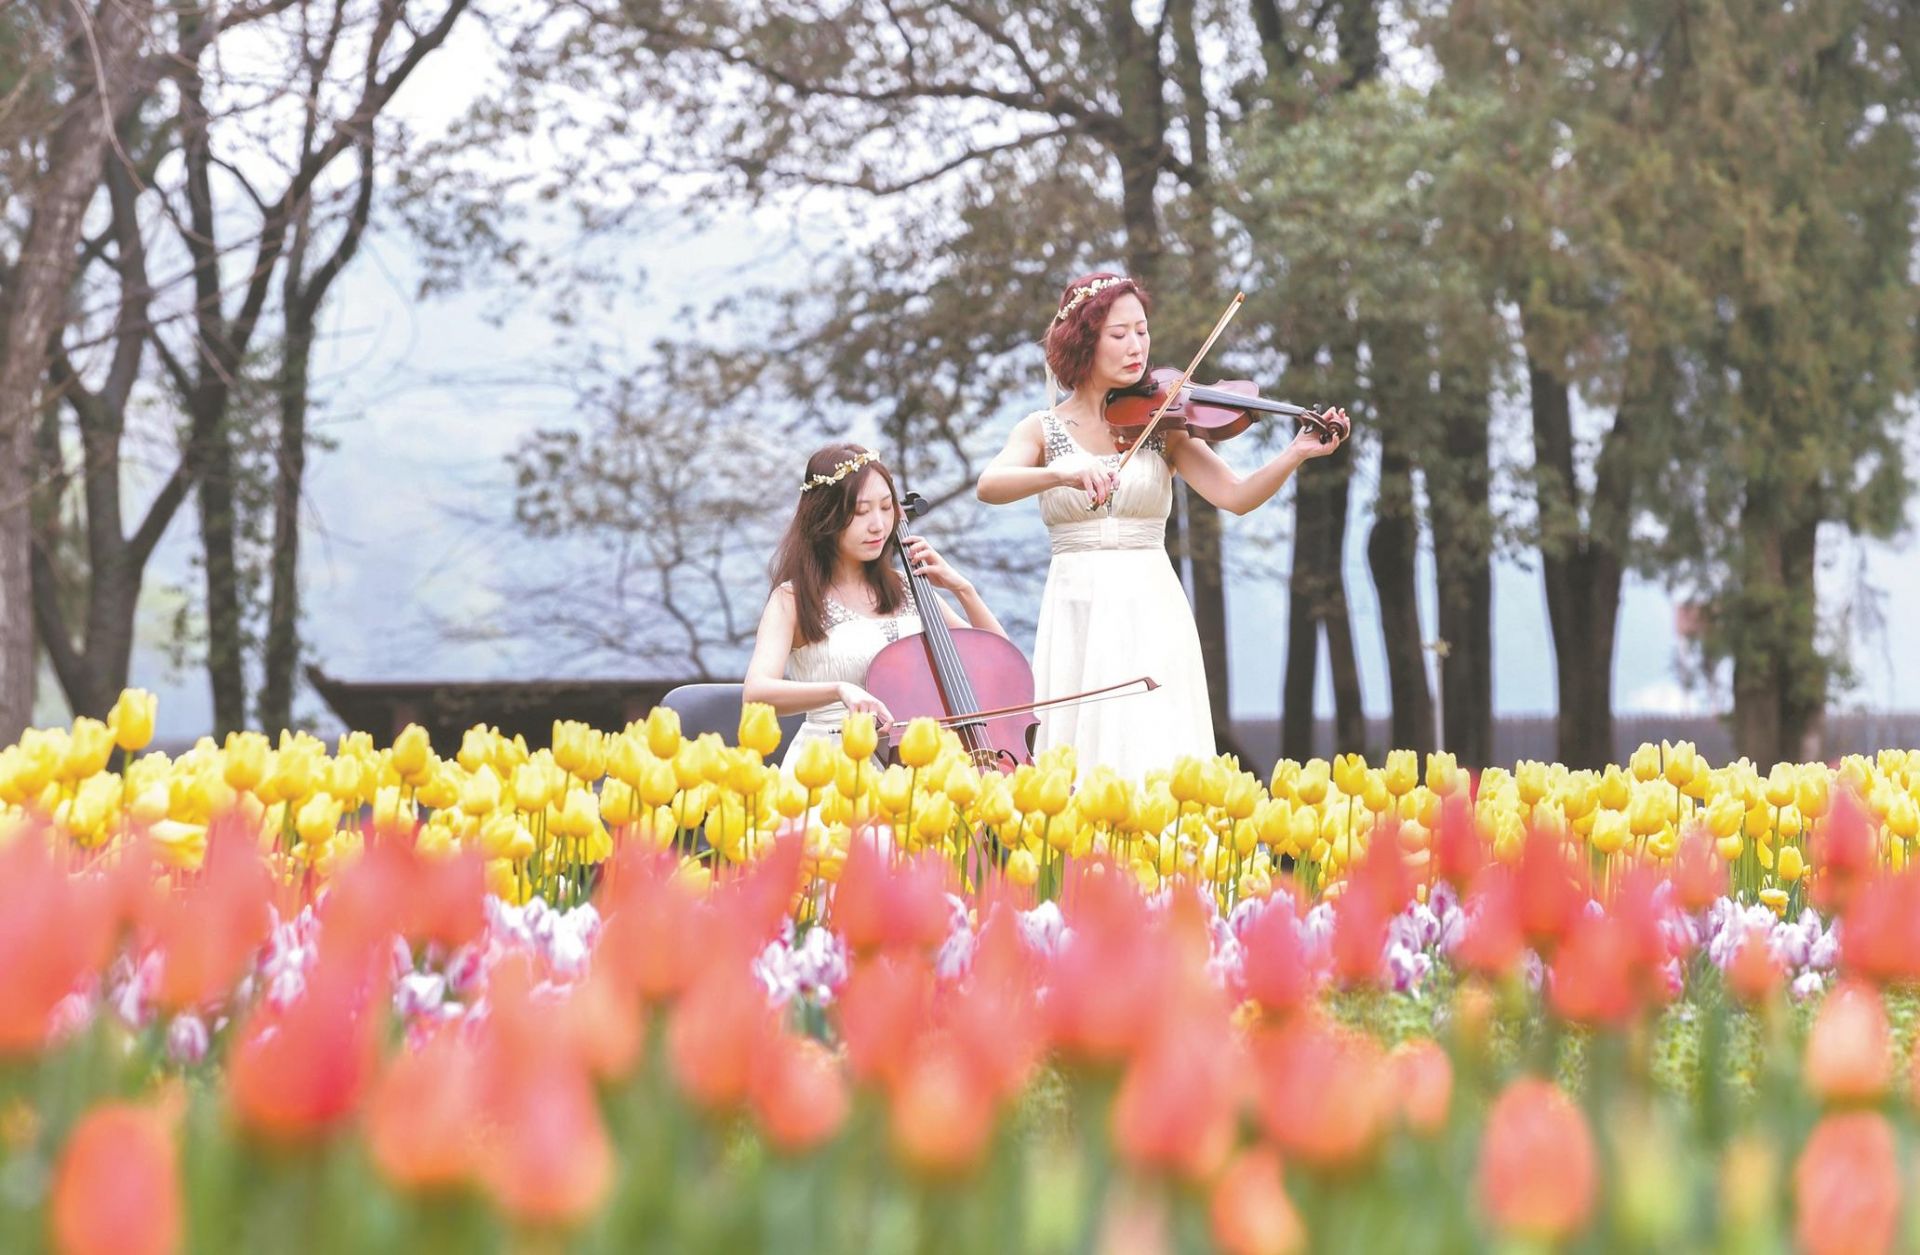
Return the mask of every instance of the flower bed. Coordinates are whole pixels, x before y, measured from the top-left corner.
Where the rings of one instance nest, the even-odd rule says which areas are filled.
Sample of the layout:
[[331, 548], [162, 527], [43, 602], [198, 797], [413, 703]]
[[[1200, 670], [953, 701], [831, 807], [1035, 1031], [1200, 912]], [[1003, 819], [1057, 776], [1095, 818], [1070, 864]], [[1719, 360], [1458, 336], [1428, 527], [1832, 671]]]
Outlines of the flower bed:
[[1835, 765], [1707, 767], [1685, 746], [1646, 747], [1626, 766], [1588, 773], [1529, 763], [1469, 780], [1448, 759], [1282, 763], [1264, 783], [1219, 759], [1128, 782], [1057, 756], [1008, 778], [979, 774], [931, 724], [915, 727], [895, 768], [873, 769], [870, 726], [776, 771], [767, 712], [749, 709], [736, 746], [682, 738], [667, 712], [611, 737], [567, 724], [536, 754], [479, 728], [444, 762], [411, 731], [392, 747], [242, 736], [109, 769], [114, 749], [140, 750], [151, 707], [131, 693], [108, 722], [28, 735], [0, 767], [0, 1238], [8, 1249], [938, 1249], [1450, 1249], [1499, 1243], [1888, 1249], [1920, 1228], [1900, 1189], [1920, 948], [1920, 874], [1907, 867], [1919, 757], [1893, 752]]

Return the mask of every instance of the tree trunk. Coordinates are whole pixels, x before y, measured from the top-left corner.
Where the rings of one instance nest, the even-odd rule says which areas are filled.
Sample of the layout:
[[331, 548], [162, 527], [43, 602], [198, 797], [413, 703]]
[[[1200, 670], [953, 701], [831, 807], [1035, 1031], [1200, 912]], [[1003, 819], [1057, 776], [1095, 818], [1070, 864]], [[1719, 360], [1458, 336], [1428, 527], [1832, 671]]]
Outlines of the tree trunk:
[[1464, 766], [1483, 767], [1492, 764], [1491, 587], [1491, 517], [1489, 491], [1489, 392], [1482, 370], [1444, 371], [1438, 411], [1446, 425], [1441, 443], [1446, 465], [1431, 468], [1439, 613], [1439, 633], [1447, 648], [1441, 667], [1442, 716], [1444, 745]]
[[1626, 501], [1609, 499], [1627, 491], [1615, 471], [1632, 419], [1632, 402], [1624, 400], [1599, 461], [1591, 523], [1583, 526], [1578, 516], [1579, 489], [1574, 479], [1570, 386], [1550, 368], [1529, 357], [1529, 380], [1540, 519], [1542, 574], [1555, 653], [1557, 688], [1557, 750], [1559, 759], [1574, 768], [1601, 768], [1613, 760], [1612, 672], [1622, 573], [1622, 558], [1611, 537], [1611, 519], [1624, 519]]
[[1326, 635], [1334, 706], [1335, 751], [1341, 753], [1364, 753], [1366, 748], [1364, 705], [1345, 589], [1344, 555], [1351, 481], [1352, 445], [1348, 443], [1318, 463], [1319, 473], [1327, 478], [1327, 540], [1323, 571], [1324, 593], [1317, 608]]
[[1386, 655], [1391, 704], [1390, 748], [1408, 748], [1423, 756], [1434, 749], [1434, 713], [1425, 660], [1424, 635], [1419, 618], [1416, 568], [1418, 536], [1412, 489], [1411, 463], [1390, 422], [1377, 428], [1381, 443], [1380, 484], [1376, 497], [1374, 522], [1367, 544], [1368, 563], [1376, 591]]
[[1288, 634], [1282, 688], [1282, 756], [1303, 761], [1315, 755], [1314, 720], [1321, 624], [1325, 621], [1324, 604], [1330, 596], [1329, 561], [1335, 536], [1331, 525], [1331, 476], [1308, 471], [1295, 477], [1295, 518], [1289, 586]]
[[280, 414], [279, 449], [274, 487], [274, 510], [270, 563], [270, 599], [264, 651], [263, 679], [259, 704], [259, 723], [270, 734], [291, 725], [292, 694], [299, 661], [298, 603], [299, 508], [303, 490], [310, 359], [315, 338], [311, 311], [298, 310], [289, 313], [278, 389]]
[[[76, 59], [77, 80], [60, 123], [47, 141], [47, 168], [35, 187], [20, 190], [31, 209], [16, 268], [0, 291], [0, 744], [12, 744], [31, 721], [37, 656], [32, 598], [32, 433], [46, 371], [47, 349], [62, 323], [86, 211], [99, 184], [107, 152], [110, 119], [119, 115], [119, 99], [132, 89], [133, 67], [151, 14], [146, 0], [128, 0], [81, 15], [91, 28], [83, 37], [91, 53]], [[77, 45], [83, 34], [68, 31]], [[96, 56], [101, 78], [93, 77]]]

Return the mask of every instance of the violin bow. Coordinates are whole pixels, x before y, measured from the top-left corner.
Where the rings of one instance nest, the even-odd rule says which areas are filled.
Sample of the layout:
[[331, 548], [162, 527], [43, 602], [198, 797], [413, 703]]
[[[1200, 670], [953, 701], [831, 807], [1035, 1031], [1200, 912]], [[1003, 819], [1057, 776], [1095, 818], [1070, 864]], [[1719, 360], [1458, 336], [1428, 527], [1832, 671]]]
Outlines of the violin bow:
[[[1161, 686], [1147, 674], [1101, 687], [1059, 697], [980, 711], [936, 717], [935, 722], [944, 728], [1064, 705], [1104, 700], [1133, 694], [1119, 691], [1139, 686], [1142, 694], [1157, 690]], [[906, 727], [910, 721], [898, 720], [885, 725], [888, 731]]]
[[1189, 385], [1193, 375], [1206, 355], [1245, 301], [1244, 291], [1238, 291], [1182, 374], [1176, 386], [1169, 390], [1166, 398], [1152, 416], [1140, 435], [1129, 447], [1115, 471], [1116, 476], [1122, 472], [1140, 447], [1153, 435], [1162, 418]]

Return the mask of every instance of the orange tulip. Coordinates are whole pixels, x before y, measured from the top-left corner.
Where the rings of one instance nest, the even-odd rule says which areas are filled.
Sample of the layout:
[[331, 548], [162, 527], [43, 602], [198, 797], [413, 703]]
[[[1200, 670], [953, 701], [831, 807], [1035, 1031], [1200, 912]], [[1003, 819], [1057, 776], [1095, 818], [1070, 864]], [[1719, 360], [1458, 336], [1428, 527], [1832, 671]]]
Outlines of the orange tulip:
[[386, 988], [370, 965], [324, 951], [308, 976], [304, 995], [281, 1012], [264, 1007], [244, 1026], [230, 1062], [228, 1081], [235, 1112], [244, 1125], [275, 1141], [298, 1141], [326, 1133], [349, 1117], [357, 1106], [375, 1068], [378, 1016]]
[[1856, 1111], [1823, 1117], [1810, 1136], [1795, 1166], [1796, 1237], [1808, 1255], [1860, 1255], [1892, 1249], [1901, 1200], [1901, 1188], [1893, 1130], [1885, 1117], [1875, 1111]]
[[457, 1028], [443, 1027], [416, 1049], [404, 1049], [391, 1060], [370, 1094], [366, 1114], [366, 1140], [375, 1165], [387, 1179], [400, 1188], [417, 1190], [454, 1187], [467, 1179], [476, 1166], [478, 1142], [475, 1132], [478, 1076], [475, 1050], [461, 1038]]
[[270, 932], [272, 880], [252, 841], [230, 826], [215, 825], [201, 874], [175, 893], [153, 895], [145, 914], [144, 933], [147, 941], [164, 955], [156, 1000], [165, 1010], [188, 1010], [210, 1000], [226, 996], [245, 973]]
[[1481, 1204], [1497, 1228], [1509, 1236], [1549, 1243], [1564, 1241], [1587, 1226], [1596, 1204], [1597, 1176], [1594, 1142], [1585, 1117], [1556, 1085], [1530, 1076], [1512, 1082], [1496, 1100], [1482, 1138], [1479, 1163]]
[[167, 1120], [153, 1108], [112, 1102], [92, 1109], [80, 1120], [68, 1140], [55, 1171], [50, 1211], [52, 1235], [58, 1249], [67, 1255], [166, 1255], [181, 1248], [183, 1229], [178, 1155]]
[[738, 1106], [748, 1097], [749, 1085], [775, 1029], [763, 992], [745, 969], [722, 968], [703, 977], [685, 994], [668, 1023], [668, 1057], [676, 1080], [687, 1097], [696, 1104], [718, 1114]]
[[1339, 1171], [1355, 1168], [1372, 1156], [1392, 1105], [1380, 1048], [1372, 1038], [1311, 1018], [1296, 1021], [1256, 1041], [1254, 1089], [1264, 1131], [1284, 1153], [1320, 1170]]
[[983, 1160], [994, 1125], [995, 1107], [981, 1079], [968, 1065], [958, 1046], [946, 1035], [934, 1035], [912, 1054], [892, 1090], [889, 1128], [894, 1149], [909, 1168], [932, 1177], [954, 1177], [969, 1174]]
[[1863, 982], [1852, 981], [1837, 987], [1822, 1006], [1810, 1034], [1804, 1062], [1804, 1075], [1809, 1092], [1829, 1103], [1864, 1102], [1877, 1099], [1888, 1086], [1891, 1070], [1890, 1046], [1891, 1032], [1886, 1010], [1877, 990]]
[[1157, 1034], [1154, 1043], [1137, 1054], [1128, 1067], [1111, 1112], [1113, 1143], [1123, 1159], [1141, 1171], [1164, 1172], [1189, 1182], [1203, 1180], [1217, 1171], [1231, 1150], [1238, 1121], [1242, 1062], [1237, 1056], [1229, 1023], [1223, 1016], [1188, 1016]]
[[792, 1154], [807, 1153], [836, 1135], [849, 1110], [849, 1097], [845, 1079], [837, 1061], [819, 1041], [782, 1033], [770, 1046], [750, 1085], [751, 1103], [760, 1128], [768, 1143], [778, 1150]]
[[17, 834], [0, 852], [0, 953], [8, 957], [0, 965], [0, 1056], [33, 1054], [45, 1043], [52, 1009], [106, 960], [116, 917], [117, 897], [110, 882], [72, 879], [55, 864], [38, 832]]
[[838, 1015], [851, 1073], [859, 1081], [892, 1084], [907, 1064], [930, 1019], [934, 993], [934, 974], [928, 961], [920, 955], [882, 954], [857, 961], [838, 1001]]
[[1446, 1126], [1452, 1094], [1453, 1076], [1450, 1060], [1439, 1045], [1431, 1039], [1421, 1038], [1404, 1041], [1387, 1054], [1387, 1067], [1400, 1114], [1411, 1131], [1422, 1136], [1436, 1136]]
[[1210, 1207], [1212, 1232], [1216, 1243], [1229, 1255], [1289, 1255], [1306, 1247], [1306, 1235], [1301, 1220], [1284, 1190], [1280, 1158], [1272, 1148], [1263, 1146], [1241, 1153], [1230, 1163], [1213, 1190]]

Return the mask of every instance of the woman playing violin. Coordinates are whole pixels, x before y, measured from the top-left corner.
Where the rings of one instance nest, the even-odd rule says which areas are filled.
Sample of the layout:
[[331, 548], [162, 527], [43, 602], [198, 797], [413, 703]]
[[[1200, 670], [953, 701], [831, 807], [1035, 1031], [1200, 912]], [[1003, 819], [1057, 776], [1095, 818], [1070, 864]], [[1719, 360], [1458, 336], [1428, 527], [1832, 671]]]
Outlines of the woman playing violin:
[[[874, 657], [888, 643], [922, 631], [921, 611], [894, 560], [897, 499], [891, 472], [870, 450], [842, 442], [821, 448], [808, 460], [797, 510], [776, 552], [770, 571], [774, 586], [762, 616], [744, 684], [744, 700], [769, 703], [780, 715], [804, 710], [808, 717], [787, 752], [789, 759], [804, 740], [836, 736], [848, 711], [871, 713], [884, 728], [893, 713], [861, 684]], [[972, 584], [955, 571], [923, 538], [906, 539], [907, 560], [933, 585], [955, 596], [965, 611], [964, 619], [941, 599], [938, 609], [949, 625], [983, 628], [1001, 636], [1006, 634]]]
[[1131, 278], [1101, 272], [1075, 280], [1061, 296], [1043, 343], [1051, 374], [1071, 392], [1064, 400], [1017, 422], [1006, 445], [977, 481], [978, 498], [990, 504], [1007, 504], [1037, 494], [1053, 553], [1039, 615], [1033, 665], [1038, 699], [1093, 690], [1146, 674], [1160, 682], [1157, 691], [1114, 701], [1042, 708], [1036, 751], [1071, 743], [1082, 768], [1101, 763], [1133, 777], [1169, 767], [1180, 754], [1211, 756], [1215, 751], [1206, 678], [1194, 616], [1163, 545], [1176, 474], [1214, 506], [1243, 515], [1270, 500], [1303, 462], [1332, 452], [1351, 430], [1347, 416], [1337, 408], [1317, 417], [1322, 431], [1304, 429], [1274, 457], [1245, 476], [1235, 471], [1205, 442], [1179, 429], [1156, 431], [1131, 457], [1104, 420], [1108, 390], [1134, 385], [1151, 366], [1147, 293]]

